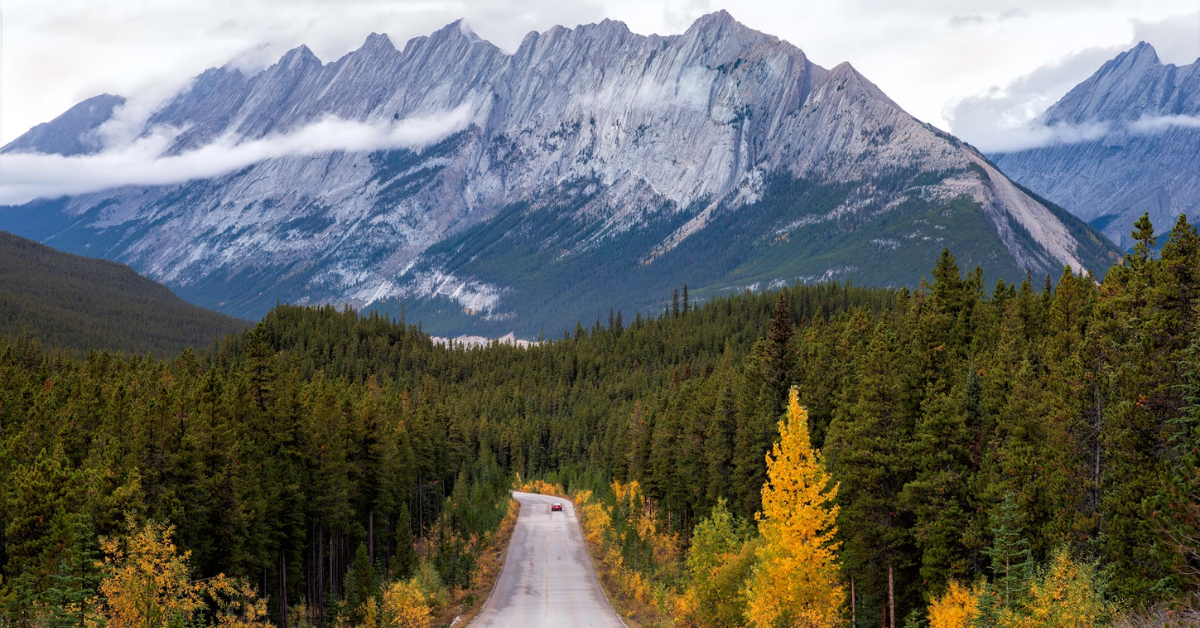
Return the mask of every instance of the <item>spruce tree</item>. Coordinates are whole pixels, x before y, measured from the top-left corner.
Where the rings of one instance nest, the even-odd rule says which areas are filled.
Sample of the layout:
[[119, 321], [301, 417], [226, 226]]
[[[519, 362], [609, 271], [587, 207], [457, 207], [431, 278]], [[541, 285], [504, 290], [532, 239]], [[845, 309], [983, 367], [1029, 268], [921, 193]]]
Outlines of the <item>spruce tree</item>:
[[992, 534], [993, 540], [991, 545], [985, 552], [991, 561], [992, 585], [995, 589], [995, 596], [1005, 609], [1013, 609], [1021, 600], [1026, 590], [1034, 565], [1029, 547], [1020, 524], [1020, 517], [1013, 493], [1009, 492], [1005, 496], [998, 509], [993, 514]]
[[723, 368], [718, 375], [719, 386], [717, 401], [710, 418], [704, 443], [706, 460], [708, 467], [708, 481], [707, 494], [709, 502], [714, 502], [719, 499], [729, 499], [733, 494], [732, 477], [734, 457], [734, 444], [737, 432], [735, 397], [728, 373]]
[[766, 340], [764, 362], [764, 373], [767, 384], [770, 388], [774, 403], [773, 411], [782, 413], [786, 392], [790, 386], [795, 366], [795, 353], [792, 346], [793, 328], [786, 290], [781, 292], [773, 314], [771, 325]]
[[412, 522], [407, 503], [403, 503], [396, 518], [395, 543], [395, 552], [392, 562], [391, 569], [394, 576], [399, 579], [407, 579], [416, 573], [419, 561], [419, 557], [416, 551], [412, 530]]
[[353, 561], [345, 579], [346, 605], [346, 613], [351, 625], [362, 625], [368, 603], [377, 593], [374, 568], [370, 562], [366, 545], [361, 543], [355, 553]]

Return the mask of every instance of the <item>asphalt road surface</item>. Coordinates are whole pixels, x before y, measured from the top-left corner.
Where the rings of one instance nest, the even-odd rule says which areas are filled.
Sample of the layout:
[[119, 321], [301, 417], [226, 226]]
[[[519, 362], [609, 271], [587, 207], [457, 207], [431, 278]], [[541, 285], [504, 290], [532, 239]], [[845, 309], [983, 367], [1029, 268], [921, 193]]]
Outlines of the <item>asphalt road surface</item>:
[[[605, 597], [586, 549], [577, 517], [570, 502], [547, 496], [516, 492], [512, 494], [521, 504], [518, 519], [510, 542], [502, 571], [487, 602], [479, 615], [471, 624], [471, 628], [564, 628], [568, 627], [623, 628], [623, 624]], [[552, 503], [562, 503], [563, 512], [550, 512]]]

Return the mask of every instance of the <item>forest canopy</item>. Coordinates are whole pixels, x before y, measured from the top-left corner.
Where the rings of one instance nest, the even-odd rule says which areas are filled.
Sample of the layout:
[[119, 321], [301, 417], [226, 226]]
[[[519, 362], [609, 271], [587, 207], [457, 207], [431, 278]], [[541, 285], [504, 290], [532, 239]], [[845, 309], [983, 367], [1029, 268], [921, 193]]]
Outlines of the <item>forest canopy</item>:
[[[1097, 623], [1128, 612], [1178, 607], [1200, 586], [1200, 370], [1200, 237], [1183, 216], [1160, 246], [1147, 219], [1139, 223], [1134, 250], [1102, 280], [1071, 272], [987, 288], [982, 268], [963, 272], [947, 250], [918, 290], [887, 290], [832, 283], [689, 302], [686, 288], [660, 318], [619, 313], [532, 348], [442, 346], [408, 322], [329, 308], [277, 307], [252, 329], [228, 336], [210, 349], [159, 359], [94, 352], [82, 357], [46, 352], [30, 338], [0, 339], [1, 599], [6, 617], [18, 623], [73, 622], [67, 610], [104, 592], [97, 557], [116, 540], [168, 526], [193, 580], [223, 575], [267, 598], [262, 613], [276, 624], [364, 625], [386, 606], [391, 614], [471, 585], [473, 545], [496, 529], [507, 514], [507, 491], [516, 477], [548, 479], [606, 505], [614, 530], [651, 503], [648, 541], [623, 533], [625, 565], [677, 600], [721, 599], [695, 625], [754, 622], [763, 586], [747, 588], [765, 556], [836, 555], [818, 580], [837, 579], [838, 609], [820, 614], [864, 626], [977, 621], [1022, 625], [1054, 591], [1074, 591]], [[782, 432], [811, 462], [795, 473], [828, 499], [810, 518], [821, 523], [822, 549], [793, 547], [776, 531], [809, 524], [781, 522], [770, 487]], [[727, 577], [694, 590], [698, 568]]]

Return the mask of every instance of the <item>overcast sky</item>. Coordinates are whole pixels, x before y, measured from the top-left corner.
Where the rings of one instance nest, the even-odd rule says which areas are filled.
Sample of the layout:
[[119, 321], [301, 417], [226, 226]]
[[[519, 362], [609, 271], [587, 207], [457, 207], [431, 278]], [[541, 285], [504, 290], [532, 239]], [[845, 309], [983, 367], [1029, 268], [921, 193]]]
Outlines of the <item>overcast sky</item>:
[[703, 0], [0, 0], [3, 11], [3, 120], [0, 138], [6, 143], [36, 124], [53, 118], [80, 100], [101, 93], [165, 97], [202, 70], [237, 58], [246, 65], [267, 64], [288, 49], [305, 43], [326, 63], [357, 47], [371, 31], [387, 33], [399, 48], [411, 37], [425, 35], [461, 16], [481, 36], [511, 52], [530, 30], [542, 31], [556, 24], [571, 26], [610, 18], [625, 21], [635, 33], [679, 34], [698, 16], [723, 8], [744, 24], [793, 42], [825, 68], [848, 60], [913, 115], [971, 140], [1029, 120], [1118, 52], [1144, 39], [1156, 46], [1163, 61], [1186, 65], [1200, 56], [1200, 0], [743, 0], [739, 2]]

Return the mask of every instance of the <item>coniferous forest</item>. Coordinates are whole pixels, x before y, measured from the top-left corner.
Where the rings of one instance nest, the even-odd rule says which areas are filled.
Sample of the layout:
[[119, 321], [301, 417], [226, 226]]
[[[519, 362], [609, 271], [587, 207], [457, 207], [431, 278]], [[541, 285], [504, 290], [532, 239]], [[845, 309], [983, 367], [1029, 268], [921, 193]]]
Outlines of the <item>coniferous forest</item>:
[[[650, 625], [995, 626], [1186, 625], [1200, 576], [1200, 235], [1182, 216], [1169, 234], [1156, 239], [1147, 218], [1138, 224], [1133, 251], [1101, 279], [1071, 274], [989, 285], [984, 268], [961, 269], [947, 250], [917, 291], [824, 284], [690, 302], [685, 286], [660, 317], [624, 316], [577, 325], [573, 334], [524, 349], [498, 343], [481, 349], [435, 344], [418, 324], [328, 308], [277, 307], [252, 329], [165, 359], [94, 352], [82, 357], [15, 336], [0, 340], [0, 608], [8, 625], [168, 625], [429, 626], [433, 617], [411, 607], [445, 608], [477, 585], [479, 550], [510, 515], [509, 487], [538, 478], [578, 498], [590, 540], [609, 550]], [[807, 501], [785, 491], [785, 484], [811, 488]], [[154, 578], [138, 580], [138, 564], [155, 564]], [[780, 585], [802, 571], [808, 588]]]
[[205, 345], [226, 334], [239, 332], [249, 327], [250, 323], [187, 303], [164, 286], [139, 275], [130, 267], [109, 261], [83, 257], [58, 251], [39, 243], [0, 230], [0, 335], [26, 336], [85, 355], [89, 349], [102, 348], [130, 353], [150, 354], [163, 358], [180, 352], [190, 346]]

